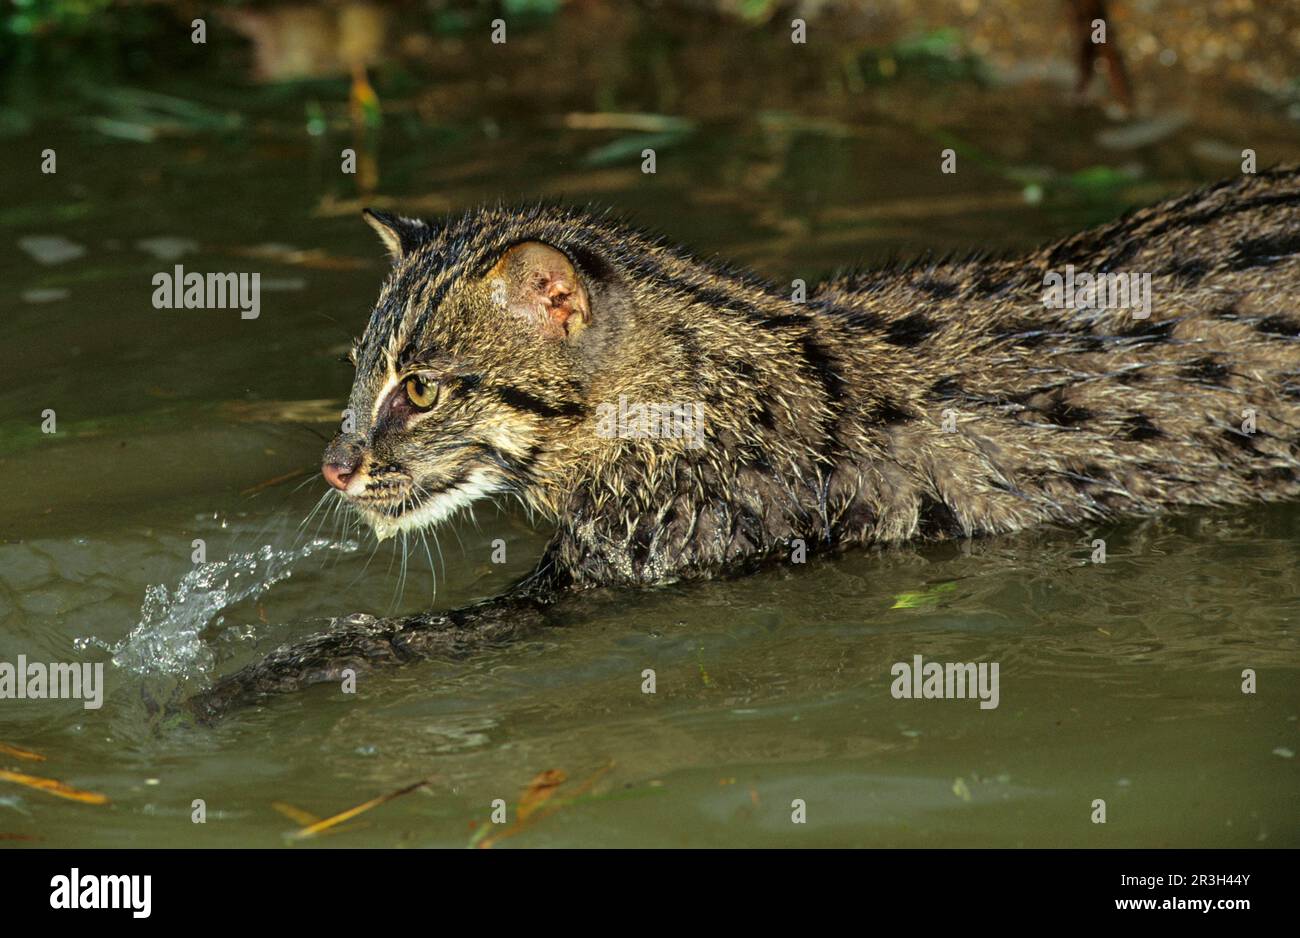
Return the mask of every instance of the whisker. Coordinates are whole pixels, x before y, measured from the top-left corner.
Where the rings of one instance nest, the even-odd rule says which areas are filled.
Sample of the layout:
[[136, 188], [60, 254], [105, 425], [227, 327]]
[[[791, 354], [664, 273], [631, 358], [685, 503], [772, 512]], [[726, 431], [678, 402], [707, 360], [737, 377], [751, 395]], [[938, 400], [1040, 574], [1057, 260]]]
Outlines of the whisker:
[[354, 586], [364, 577], [379, 549], [381, 543], [376, 537], [375, 543], [366, 561], [361, 570], [349, 585], [349, 589]]
[[308, 485], [319, 481], [318, 479], [319, 473], [310, 473], [303, 481], [299, 483], [291, 490], [291, 494], [299, 491]]
[[310, 511], [299, 524], [297, 528], [297, 535], [295, 539], [295, 545], [306, 527], [326, 503], [330, 495], [330, 491], [323, 493]]
[[395, 612], [400, 602], [400, 594], [404, 576], [406, 555], [405, 550], [405, 532], [399, 532], [399, 537], [393, 538], [394, 548], [394, 559], [400, 558], [397, 579], [394, 585], [389, 605], [390, 612]]
[[436, 600], [438, 579], [433, 560], [432, 555], [429, 549], [428, 539], [425, 530], [421, 529], [419, 533], [426, 555], [429, 560], [432, 584], [431, 595], [431, 602]]

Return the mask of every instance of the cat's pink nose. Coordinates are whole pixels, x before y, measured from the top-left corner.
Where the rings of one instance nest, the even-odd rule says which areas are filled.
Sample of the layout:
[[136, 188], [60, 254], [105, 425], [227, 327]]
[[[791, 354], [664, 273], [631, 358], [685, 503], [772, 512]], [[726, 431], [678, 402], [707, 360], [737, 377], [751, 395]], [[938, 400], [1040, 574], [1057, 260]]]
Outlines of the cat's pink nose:
[[322, 474], [329, 484], [340, 491], [345, 490], [356, 469], [355, 465], [350, 466], [333, 463], [325, 463], [322, 467]]

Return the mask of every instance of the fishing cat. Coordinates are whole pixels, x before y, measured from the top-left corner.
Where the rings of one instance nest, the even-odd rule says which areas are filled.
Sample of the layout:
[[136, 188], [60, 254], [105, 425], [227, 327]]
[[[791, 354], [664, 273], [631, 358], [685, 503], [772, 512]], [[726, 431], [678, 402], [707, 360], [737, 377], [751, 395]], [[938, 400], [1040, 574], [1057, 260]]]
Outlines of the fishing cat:
[[[744, 573], [791, 556], [920, 538], [963, 538], [1182, 506], [1293, 498], [1300, 493], [1300, 167], [1225, 180], [1016, 258], [931, 261], [835, 277], [801, 298], [752, 275], [709, 263], [610, 218], [557, 207], [487, 208], [438, 224], [367, 212], [393, 259], [392, 270], [352, 356], [357, 373], [348, 404], [356, 429], [338, 435], [325, 452], [323, 475], [381, 538], [442, 522], [477, 500], [514, 496], [557, 528], [535, 571], [499, 597], [462, 609], [405, 620], [353, 617], [224, 679], [194, 702], [201, 714], [385, 664], [466, 651], [547, 623], [561, 600], [593, 587], [631, 588]], [[1045, 304], [1045, 285], [1076, 273], [1149, 275], [1150, 307], [1106, 304], [1102, 293]]]

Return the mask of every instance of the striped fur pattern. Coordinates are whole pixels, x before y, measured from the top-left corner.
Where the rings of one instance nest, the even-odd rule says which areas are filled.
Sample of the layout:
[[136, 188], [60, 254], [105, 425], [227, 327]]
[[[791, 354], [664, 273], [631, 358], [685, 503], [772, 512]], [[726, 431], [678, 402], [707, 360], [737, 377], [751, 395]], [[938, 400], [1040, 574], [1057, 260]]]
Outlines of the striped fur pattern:
[[[552, 207], [482, 209], [442, 225], [385, 220], [405, 243], [356, 352], [358, 374], [350, 405], [358, 415], [373, 413], [379, 395], [418, 369], [441, 379], [446, 399], [414, 426], [374, 423], [359, 434], [379, 468], [412, 473], [427, 491], [458, 491], [445, 514], [482, 495], [512, 493], [559, 528], [545, 565], [557, 585], [650, 584], [736, 572], [790, 553], [798, 541], [809, 551], [920, 538], [966, 537], [1185, 505], [1209, 505], [1294, 497], [1300, 488], [1300, 171], [1287, 169], [1220, 183], [1015, 259], [932, 262], [836, 277], [796, 303], [785, 288], [709, 263], [606, 217]], [[569, 258], [592, 296], [591, 326], [571, 340], [554, 341], [490, 303], [489, 275], [505, 251], [525, 241], [552, 245]], [[1047, 309], [1042, 302], [1044, 277], [1069, 265], [1081, 271], [1149, 272], [1153, 301], [1149, 319], [1135, 319], [1131, 310]], [[700, 402], [705, 446], [674, 438], [613, 439], [598, 432], [598, 411], [619, 402]], [[1248, 410], [1255, 413], [1255, 432], [1243, 430]]]
[[[474, 606], [402, 620], [352, 616], [223, 679], [187, 704], [203, 720], [283, 692], [421, 658], [458, 656], [546, 628], [581, 588], [651, 584], [740, 573], [800, 552], [1007, 532], [1046, 522], [1071, 523], [1173, 507], [1278, 500], [1300, 496], [1300, 170], [1291, 168], [1223, 182], [1014, 259], [927, 262], [833, 278], [801, 303], [765, 281], [700, 260], [609, 218], [556, 208], [488, 209], [440, 225], [386, 217], [374, 221], [397, 260], [354, 355], [358, 371], [350, 402], [357, 426], [333, 441], [325, 457], [359, 464], [346, 496], [381, 533], [396, 526], [432, 524], [480, 498], [512, 494], [554, 523], [557, 531], [536, 572], [508, 591]], [[501, 258], [515, 246], [542, 243], [560, 251], [581, 283], [591, 319], [573, 333], [511, 312], [500, 303]], [[1150, 272], [1152, 304], [1148, 320], [1124, 310], [1048, 309], [1042, 302], [1044, 277], [1069, 265], [1084, 271]], [[633, 439], [597, 432], [601, 404], [632, 402], [702, 402], [704, 446], [677, 437]], [[417, 412], [401, 402], [402, 380], [415, 373], [427, 380], [437, 402]]]

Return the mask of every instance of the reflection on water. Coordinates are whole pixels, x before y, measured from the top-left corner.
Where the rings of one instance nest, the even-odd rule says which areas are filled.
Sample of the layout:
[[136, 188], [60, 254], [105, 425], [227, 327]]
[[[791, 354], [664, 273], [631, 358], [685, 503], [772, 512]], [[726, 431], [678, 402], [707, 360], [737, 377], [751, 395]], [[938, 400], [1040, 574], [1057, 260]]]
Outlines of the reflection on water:
[[[674, 239], [785, 281], [905, 253], [1022, 248], [1234, 169], [1246, 144], [1267, 164], [1296, 156], [1296, 99], [1274, 45], [1296, 28], [1273, 5], [1211, 48], [1200, 6], [1173, 33], [1147, 8], [1133, 9], [1126, 46], [1138, 111], [1125, 121], [1074, 103], [1059, 14], [1043, 4], [938, 4], [919, 31], [902, 4], [878, 4], [877, 18], [835, 26], [835, 45], [797, 48], [765, 28], [581, 4], [512, 32], [507, 55], [485, 60], [474, 19], [405, 22], [403, 8], [270, 6], [231, 14], [249, 49], [219, 34], [209, 69], [154, 75], [105, 69], [36, 107], [0, 108], [0, 172], [23, 183], [0, 206], [4, 386], [0, 390], [0, 660], [112, 657], [106, 707], [0, 705], [0, 740], [48, 754], [51, 774], [113, 798], [111, 810], [66, 803], [20, 788], [0, 794], [0, 828], [37, 836], [41, 845], [280, 844], [295, 824], [271, 808], [280, 801], [322, 816], [427, 777], [431, 785], [382, 806], [330, 844], [466, 846], [498, 797], [513, 802], [536, 774], [552, 768], [591, 788], [507, 845], [1300, 845], [1296, 811], [1300, 506], [1255, 506], [911, 550], [864, 552], [745, 580], [592, 599], [565, 628], [458, 662], [430, 662], [364, 680], [352, 698], [324, 686], [210, 729], [152, 721], [137, 701], [156, 676], [200, 682], [350, 612], [408, 612], [449, 605], [492, 594], [531, 565], [547, 536], [509, 509], [486, 509], [440, 534], [440, 552], [412, 552], [403, 589], [399, 554], [329, 524], [295, 532], [326, 485], [312, 475], [352, 378], [337, 359], [361, 328], [386, 266], [357, 213], [363, 203], [426, 215], [481, 202], [549, 197], [611, 205]], [[259, 271], [268, 288], [255, 322], [230, 311], [154, 310], [150, 278], [179, 262], [189, 270]], [[892, 699], [890, 666], [918, 654], [939, 661], [1000, 661], [1001, 704]], [[32, 180], [32, 152], [57, 151], [58, 174]], [[213, 819], [198, 836], [187, 821], [192, 798], [205, 797]], [[959, 151], [958, 174], [936, 173], [940, 149]], [[355, 175], [339, 172], [345, 146], [363, 158]], [[645, 145], [659, 152], [655, 176], [638, 170]], [[1088, 821], [1095, 798], [1110, 805], [1106, 826]], [[205, 539], [210, 563], [191, 565], [194, 538]], [[490, 563], [495, 538], [507, 541], [509, 564]], [[808, 804], [806, 825], [789, 824], [795, 798]], [[1107, 539], [1107, 563], [1091, 562], [1093, 538]], [[58, 433], [39, 431], [45, 409], [57, 412]], [[1258, 693], [1241, 693], [1245, 669], [1257, 673]], [[646, 668], [657, 672], [656, 694], [641, 693]]]

